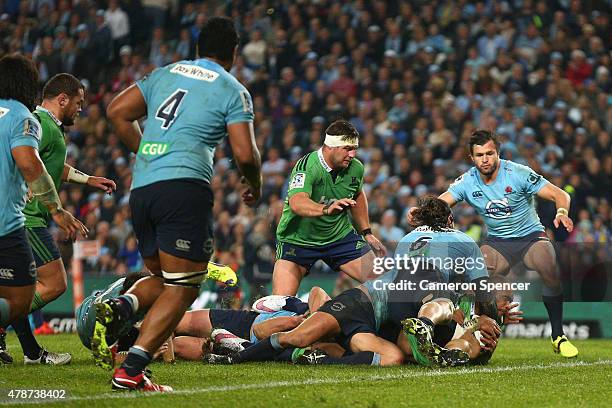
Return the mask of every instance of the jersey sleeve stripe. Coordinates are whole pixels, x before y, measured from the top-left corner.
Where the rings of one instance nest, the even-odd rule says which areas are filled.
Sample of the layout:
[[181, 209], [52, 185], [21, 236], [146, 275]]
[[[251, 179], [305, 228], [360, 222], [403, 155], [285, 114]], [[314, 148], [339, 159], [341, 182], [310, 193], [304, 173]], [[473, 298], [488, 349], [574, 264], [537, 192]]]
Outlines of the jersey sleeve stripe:
[[294, 168], [295, 168], [296, 171], [299, 171], [300, 167], [300, 166], [302, 162], [306, 156], [305, 156], [301, 158], [297, 161], [297, 162]]
[[308, 160], [312, 152], [308, 154], [304, 157], [304, 158], [301, 164], [300, 165], [300, 171], [305, 171], [307, 167]]

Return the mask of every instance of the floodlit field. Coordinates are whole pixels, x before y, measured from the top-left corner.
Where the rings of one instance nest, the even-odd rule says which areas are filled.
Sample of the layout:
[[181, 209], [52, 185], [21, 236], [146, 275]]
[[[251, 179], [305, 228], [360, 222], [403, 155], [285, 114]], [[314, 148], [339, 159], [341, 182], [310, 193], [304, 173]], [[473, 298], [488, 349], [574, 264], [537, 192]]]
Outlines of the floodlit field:
[[[488, 407], [521, 406], [539, 407], [546, 406], [610, 406], [612, 374], [612, 340], [574, 341], [581, 353], [578, 359], [565, 360], [553, 354], [549, 342], [544, 340], [502, 340], [489, 366], [439, 370], [409, 366], [394, 368], [331, 366], [295, 366], [280, 363], [248, 364], [237, 366], [210, 366], [198, 363], [179, 362], [173, 366], [157, 362], [150, 367], [157, 382], [174, 386], [176, 393], [169, 395], [134, 393], [115, 393], [110, 390], [110, 373], [94, 366], [88, 351], [81, 346], [76, 335], [39, 336], [40, 343], [51, 350], [73, 352], [72, 365], [62, 367], [24, 366], [15, 335], [10, 332], [8, 339], [9, 350], [17, 361], [12, 365], [0, 367], [0, 404], [54, 403], [63, 406], [93, 407], [98, 406], [148, 406], [255, 407], [394, 407], [401, 406]], [[54, 401], [48, 399], [11, 399], [8, 392], [15, 390], [65, 390], [65, 399]]]

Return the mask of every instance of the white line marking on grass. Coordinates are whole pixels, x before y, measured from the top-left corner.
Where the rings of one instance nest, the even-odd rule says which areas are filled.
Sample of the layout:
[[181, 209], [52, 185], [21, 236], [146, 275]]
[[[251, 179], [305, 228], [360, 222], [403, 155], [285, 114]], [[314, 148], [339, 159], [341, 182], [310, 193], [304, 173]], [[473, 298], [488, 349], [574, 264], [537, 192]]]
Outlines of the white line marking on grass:
[[458, 375], [536, 370], [556, 368], [583, 367], [605, 365], [612, 365], [612, 360], [600, 360], [592, 362], [585, 362], [581, 361], [547, 364], [494, 367], [466, 368], [458, 369], [439, 369], [414, 371], [408, 367], [403, 373], [389, 374], [378, 374], [367, 376], [358, 376], [338, 378], [315, 379], [295, 381], [277, 381], [265, 383], [242, 384], [231, 386], [215, 386], [203, 388], [177, 390], [170, 394], [166, 394], [150, 392], [146, 393], [136, 392], [104, 393], [96, 395], [67, 397], [59, 400], [34, 400], [0, 401], [4, 405], [37, 404], [62, 403], [76, 401], [89, 401], [117, 399], [149, 398], [164, 395], [192, 395], [216, 392], [224, 392], [283, 387], [292, 387], [308, 385], [330, 385], [348, 383], [356, 383], [370, 381], [380, 381], [406, 379], [410, 378], [452, 376]]

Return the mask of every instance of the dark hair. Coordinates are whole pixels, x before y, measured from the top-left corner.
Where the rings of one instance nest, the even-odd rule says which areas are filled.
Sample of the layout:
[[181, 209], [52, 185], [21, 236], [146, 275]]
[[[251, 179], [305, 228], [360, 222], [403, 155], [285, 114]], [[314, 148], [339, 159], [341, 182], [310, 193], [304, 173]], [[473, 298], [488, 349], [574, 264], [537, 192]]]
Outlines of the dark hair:
[[349, 122], [343, 119], [338, 119], [328, 126], [325, 132], [330, 135], [340, 136], [340, 135], [344, 136], [341, 140], [349, 142], [353, 142], [359, 138], [359, 133], [355, 127]]
[[43, 89], [43, 99], [47, 99], [54, 98], [64, 92], [68, 97], [72, 98], [78, 95], [80, 89], [84, 90], [84, 86], [77, 78], [70, 74], [66, 73], [55, 74], [51, 79], [48, 80]]
[[234, 48], [239, 44], [239, 37], [232, 19], [225, 17], [213, 17], [205, 23], [200, 32], [198, 40], [198, 57], [212, 57], [224, 61], [233, 61]]
[[448, 222], [449, 215], [452, 217], [452, 212], [449, 205], [444, 201], [436, 197], [428, 196], [423, 198], [419, 199], [418, 207], [412, 214], [414, 221], [417, 226], [427, 226], [431, 228], [436, 232], [449, 227]]
[[18, 54], [13, 54], [0, 58], [0, 99], [10, 99], [18, 101], [25, 105], [31, 112], [35, 109], [38, 97], [38, 87], [39, 75], [35, 65], [30, 59]]
[[490, 141], [494, 141], [495, 146], [498, 153], [500, 149], [500, 144], [496, 133], [492, 131], [481, 129], [476, 129], [472, 134], [469, 141], [469, 146], [470, 154], [472, 154], [474, 145], [483, 145]]
[[139, 280], [145, 277], [152, 276], [151, 273], [144, 271], [141, 272], [131, 273], [126, 276], [124, 281], [123, 284], [121, 293], [125, 293], [126, 292]]

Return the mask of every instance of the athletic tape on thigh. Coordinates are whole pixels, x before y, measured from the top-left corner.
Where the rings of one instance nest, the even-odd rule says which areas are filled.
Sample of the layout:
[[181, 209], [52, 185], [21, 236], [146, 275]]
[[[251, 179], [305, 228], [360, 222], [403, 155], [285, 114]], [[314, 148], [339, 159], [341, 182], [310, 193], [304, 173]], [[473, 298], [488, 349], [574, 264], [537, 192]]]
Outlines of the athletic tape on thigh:
[[167, 285], [179, 286], [194, 287], [199, 287], [201, 282], [205, 280], [207, 276], [207, 270], [203, 271], [192, 272], [176, 273], [170, 273], [162, 270], [162, 274], [164, 279], [164, 284]]

